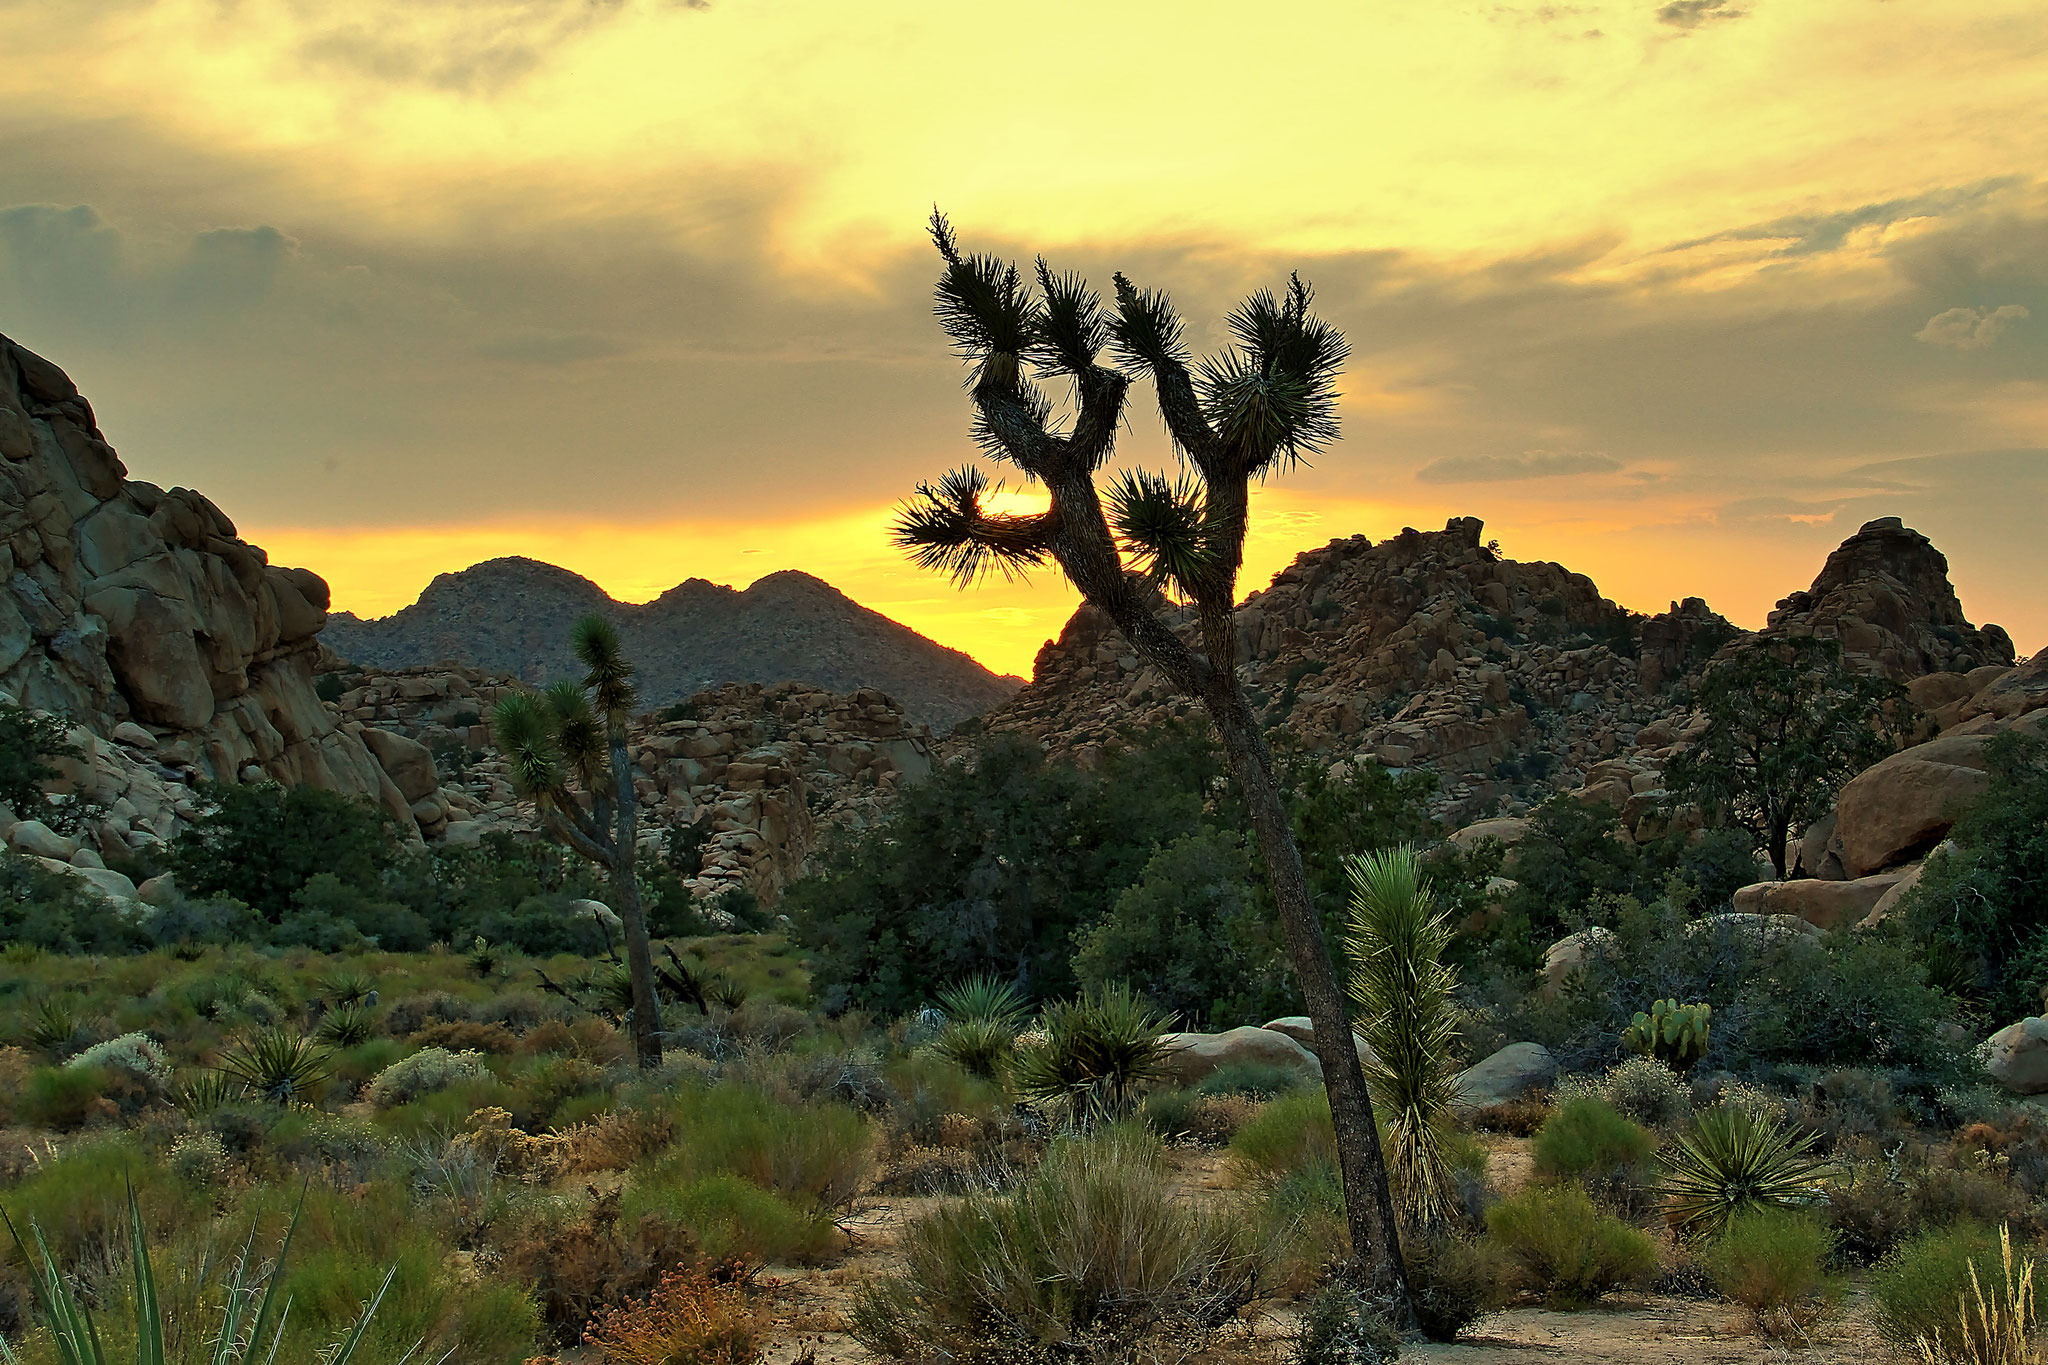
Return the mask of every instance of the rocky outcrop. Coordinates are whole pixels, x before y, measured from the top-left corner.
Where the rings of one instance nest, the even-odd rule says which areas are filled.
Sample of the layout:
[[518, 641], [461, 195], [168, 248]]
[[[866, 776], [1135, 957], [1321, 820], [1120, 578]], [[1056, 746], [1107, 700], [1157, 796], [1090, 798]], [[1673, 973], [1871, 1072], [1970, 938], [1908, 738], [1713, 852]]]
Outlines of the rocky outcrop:
[[1834, 929], [1864, 922], [1906, 876], [1903, 872], [1890, 872], [1849, 880], [1800, 879], [1760, 883], [1739, 889], [1731, 898], [1735, 913], [1792, 916], [1821, 929]]
[[1966, 619], [1948, 576], [1948, 562], [1926, 537], [1890, 516], [1867, 523], [1832, 552], [1811, 587], [1782, 599], [1769, 617], [1765, 634], [1818, 635], [1839, 639], [1846, 657], [1867, 663], [1901, 681], [1936, 672], [1964, 672], [1983, 666], [2011, 667], [2016, 655], [2008, 634], [1995, 625], [1975, 627]]
[[1316, 1056], [1301, 1043], [1276, 1029], [1246, 1026], [1217, 1033], [1168, 1033], [1160, 1036], [1166, 1049], [1161, 1068], [1163, 1077], [1187, 1088], [1195, 1085], [1225, 1067], [1254, 1066], [1283, 1069], [1305, 1080], [1321, 1078], [1321, 1068]]
[[1554, 1082], [1559, 1070], [1558, 1063], [1547, 1049], [1535, 1042], [1520, 1042], [1504, 1047], [1477, 1064], [1461, 1072], [1454, 1080], [1456, 1103], [1463, 1108], [1480, 1109], [1526, 1097], [1546, 1088]]
[[70, 718], [97, 739], [92, 758], [58, 787], [114, 810], [102, 823], [114, 837], [140, 844], [164, 837], [161, 817], [182, 818], [194, 781], [271, 779], [377, 798], [388, 783], [359, 733], [340, 723], [315, 694], [314, 663], [328, 604], [327, 585], [312, 571], [270, 565], [264, 552], [240, 539], [231, 520], [200, 493], [133, 480], [97, 426], [90, 404], [57, 366], [0, 336], [0, 692], [19, 704]]
[[1993, 1081], [2010, 1091], [2024, 1095], [2048, 1094], [2048, 1018], [2031, 1017], [2001, 1029], [1986, 1042], [1982, 1052], [1985, 1069]]
[[[786, 885], [804, 872], [827, 829], [864, 826], [877, 820], [895, 788], [932, 770], [932, 734], [909, 721], [890, 697], [870, 688], [842, 696], [797, 684], [733, 684], [696, 695], [675, 707], [636, 717], [629, 732], [644, 850], [667, 857], [672, 839], [696, 850], [684, 881], [710, 907], [724, 891], [743, 887], [771, 907]], [[470, 845], [492, 832], [531, 834], [538, 827], [532, 806], [518, 798], [485, 719], [505, 692], [522, 685], [509, 677], [458, 667], [336, 674], [345, 687], [335, 705], [378, 751], [429, 837]]]
[[437, 577], [413, 604], [386, 618], [367, 620], [336, 612], [324, 637], [338, 653], [358, 665], [389, 671], [456, 663], [537, 685], [582, 674], [570, 645], [571, 626], [581, 616], [597, 612], [617, 623], [647, 704], [661, 706], [708, 688], [734, 682], [772, 685], [795, 680], [835, 693], [873, 687], [898, 699], [911, 719], [943, 730], [1004, 701], [1018, 689], [1018, 680], [992, 674], [965, 654], [938, 644], [846, 597], [827, 583], [796, 570], [769, 574], [742, 591], [692, 578], [644, 605], [617, 603], [596, 584], [564, 569], [525, 558], [503, 558]]

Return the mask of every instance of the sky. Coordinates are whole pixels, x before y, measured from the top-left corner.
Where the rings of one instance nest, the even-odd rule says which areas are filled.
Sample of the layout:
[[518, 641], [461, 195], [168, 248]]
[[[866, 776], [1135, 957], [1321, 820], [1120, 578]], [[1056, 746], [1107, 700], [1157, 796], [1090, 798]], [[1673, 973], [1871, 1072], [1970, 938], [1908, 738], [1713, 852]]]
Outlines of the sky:
[[[1205, 349], [1236, 300], [1299, 269], [1352, 344], [1338, 446], [1261, 490], [1243, 587], [1253, 589], [1305, 547], [1477, 514], [1511, 557], [1565, 562], [1638, 611], [1693, 594], [1752, 627], [1865, 519], [1896, 514], [1943, 548], [1971, 619], [2005, 624], [2023, 655], [2048, 645], [2048, 117], [2048, 9], [2035, 0], [1598, 0], [1588, 3], [1066, 3], [1027, 7], [763, 0], [0, 0], [0, 330], [69, 370], [137, 479], [204, 490], [270, 558], [325, 574], [339, 608], [380, 615], [410, 602], [433, 575], [506, 553], [555, 561], [634, 601], [693, 576], [734, 584], [797, 567], [999, 670], [1023, 674], [1076, 600], [1053, 574], [960, 590], [909, 565], [886, 541], [893, 505], [972, 453], [961, 373], [929, 315], [937, 264], [922, 225], [937, 204], [970, 246], [1169, 290]], [[1120, 446], [1126, 463], [1172, 461], [1142, 387]]]

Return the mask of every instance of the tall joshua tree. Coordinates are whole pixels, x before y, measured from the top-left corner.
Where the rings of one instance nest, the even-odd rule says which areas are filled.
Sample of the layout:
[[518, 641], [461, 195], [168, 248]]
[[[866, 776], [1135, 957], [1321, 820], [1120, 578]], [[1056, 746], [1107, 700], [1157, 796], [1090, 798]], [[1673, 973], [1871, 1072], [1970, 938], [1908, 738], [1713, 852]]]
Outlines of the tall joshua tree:
[[[632, 999], [632, 1033], [639, 1066], [652, 1069], [661, 1062], [660, 1023], [652, 954], [635, 871], [637, 806], [627, 748], [627, 719], [637, 699], [633, 666], [624, 658], [615, 628], [599, 615], [581, 618], [571, 632], [574, 649], [587, 671], [581, 684], [564, 679], [539, 693], [514, 692], [495, 706], [491, 722], [495, 742], [508, 761], [516, 790], [536, 803], [544, 831], [608, 873], [625, 935]], [[571, 789], [572, 780], [590, 800], [587, 810]]]
[[[1247, 803], [1273, 891], [1289, 956], [1308, 1007], [1328, 1088], [1355, 1252], [1370, 1265], [1376, 1287], [1405, 1306], [1406, 1287], [1389, 1185], [1342, 991], [1336, 982], [1314, 900], [1273, 775], [1272, 758], [1236, 674], [1234, 609], [1247, 529], [1250, 483], [1331, 445], [1337, 435], [1335, 380], [1349, 351], [1342, 334], [1311, 312], [1311, 289], [1296, 275], [1280, 293], [1253, 293], [1228, 318], [1234, 344], [1217, 356], [1191, 362], [1181, 322], [1165, 293], [1139, 289], [1119, 272], [1110, 306], [1081, 278], [1036, 261], [1035, 283], [995, 256], [962, 254], [948, 220], [934, 212], [929, 231], [944, 263], [934, 314], [969, 367], [974, 438], [988, 457], [1014, 466], [1051, 495], [1044, 513], [1004, 514], [984, 507], [988, 476], [970, 465], [920, 487], [898, 515], [895, 540], [926, 568], [948, 572], [963, 588], [991, 569], [1009, 574], [1052, 563], [1116, 625], [1137, 654], [1208, 711]], [[1181, 466], [1178, 476], [1141, 472], [1105, 475], [1133, 382], [1149, 376]], [[1161, 589], [1192, 605], [1198, 638], [1185, 641], [1162, 615]], [[1061, 418], [1040, 382], [1071, 385], [1071, 411]]]

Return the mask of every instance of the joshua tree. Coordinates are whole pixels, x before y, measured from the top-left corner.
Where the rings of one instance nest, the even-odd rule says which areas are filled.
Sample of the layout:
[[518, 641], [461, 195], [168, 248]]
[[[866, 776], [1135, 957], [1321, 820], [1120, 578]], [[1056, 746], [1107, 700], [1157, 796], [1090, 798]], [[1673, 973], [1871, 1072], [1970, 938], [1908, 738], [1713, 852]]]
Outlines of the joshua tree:
[[[924, 567], [948, 572], [963, 588], [991, 568], [1010, 574], [1050, 562], [1114, 622], [1133, 649], [1209, 713], [1246, 800], [1275, 898], [1288, 953], [1309, 1010], [1328, 1087], [1355, 1253], [1370, 1266], [1376, 1287], [1405, 1307], [1406, 1287], [1387, 1176], [1380, 1156], [1371, 1105], [1314, 901], [1273, 774], [1272, 758], [1235, 672], [1235, 599], [1247, 527], [1249, 483], [1328, 446], [1337, 436], [1335, 379], [1349, 351], [1341, 333], [1310, 312], [1311, 291], [1296, 275], [1278, 295], [1261, 290], [1228, 318], [1235, 344], [1221, 354], [1194, 364], [1182, 339], [1182, 323], [1164, 293], [1139, 289], [1119, 273], [1110, 307], [1082, 279], [1037, 262], [1034, 288], [1014, 265], [988, 255], [962, 255], [947, 219], [935, 212], [930, 232], [946, 266], [936, 288], [935, 315], [970, 368], [975, 440], [989, 457], [1011, 464], [1050, 494], [1049, 509], [1033, 515], [986, 510], [987, 476], [972, 465], [920, 486], [895, 525], [896, 540]], [[1178, 477], [1136, 471], [1097, 483], [1112, 453], [1133, 381], [1149, 376], [1182, 467]], [[1186, 640], [1166, 619], [1162, 589], [1192, 606], [1196, 638]], [[1072, 385], [1073, 412], [1061, 422], [1039, 380]]]
[[[516, 790], [536, 803], [544, 831], [604, 870], [611, 880], [616, 909], [624, 928], [632, 1001], [632, 1032], [639, 1066], [652, 1069], [661, 1061], [660, 1024], [653, 959], [636, 877], [637, 806], [627, 748], [627, 719], [636, 701], [633, 666], [624, 659], [614, 626], [592, 614], [577, 621], [571, 636], [576, 653], [588, 670], [581, 685], [564, 679], [538, 694], [518, 691], [500, 700], [492, 715], [493, 738], [507, 759]], [[587, 811], [569, 787], [572, 779], [589, 799]]]

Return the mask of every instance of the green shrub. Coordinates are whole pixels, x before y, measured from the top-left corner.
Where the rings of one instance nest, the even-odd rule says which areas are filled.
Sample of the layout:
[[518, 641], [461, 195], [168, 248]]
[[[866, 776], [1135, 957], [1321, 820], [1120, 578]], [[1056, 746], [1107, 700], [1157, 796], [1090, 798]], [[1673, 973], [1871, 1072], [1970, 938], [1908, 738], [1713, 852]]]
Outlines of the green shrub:
[[840, 1240], [829, 1211], [812, 1203], [795, 1203], [731, 1173], [675, 1178], [673, 1172], [657, 1170], [636, 1177], [624, 1194], [620, 1207], [628, 1219], [652, 1218], [687, 1235], [701, 1254], [712, 1259], [735, 1257], [754, 1263], [808, 1264], [823, 1260], [838, 1248]]
[[1601, 1099], [1581, 1098], [1566, 1101], [1537, 1131], [1532, 1144], [1535, 1172], [1547, 1180], [1576, 1180], [1594, 1188], [1621, 1192], [1639, 1183], [1656, 1147], [1655, 1138]]
[[1252, 1298], [1266, 1262], [1244, 1221], [1225, 1210], [1202, 1208], [1177, 1195], [1157, 1142], [1126, 1126], [1085, 1139], [1064, 1139], [1009, 1195], [974, 1195], [910, 1223], [901, 1238], [905, 1270], [871, 1282], [858, 1292], [851, 1316], [855, 1338], [881, 1356], [953, 1359], [1013, 1350], [1062, 1355], [1129, 1344], [1149, 1331], [1194, 1332], [1213, 1328]]
[[1237, 1178], [1247, 1183], [1272, 1185], [1304, 1170], [1336, 1167], [1334, 1127], [1326, 1093], [1321, 1085], [1295, 1091], [1263, 1104], [1257, 1114], [1241, 1126], [1230, 1142], [1230, 1161]]
[[1703, 1263], [1723, 1296], [1747, 1309], [1757, 1327], [1770, 1336], [1802, 1338], [1831, 1307], [1835, 1291], [1824, 1270], [1834, 1250], [1834, 1235], [1818, 1217], [1774, 1207], [1744, 1209], [1733, 1215], [1706, 1252]]
[[848, 1205], [870, 1174], [872, 1139], [865, 1119], [841, 1105], [788, 1106], [744, 1086], [729, 1084], [706, 1088], [690, 1086], [667, 1112], [673, 1125], [673, 1146], [634, 1173], [636, 1184], [679, 1185], [717, 1175], [734, 1175], [807, 1207], [829, 1212]]
[[368, 1086], [367, 1097], [376, 1108], [389, 1109], [459, 1084], [486, 1079], [491, 1075], [482, 1053], [472, 1051], [451, 1052], [445, 1048], [427, 1047], [391, 1065], [377, 1075]]
[[147, 1035], [139, 1032], [132, 1032], [91, 1046], [67, 1061], [66, 1067], [80, 1068], [121, 1069], [160, 1083], [168, 1081], [171, 1073], [170, 1063], [162, 1047]]
[[96, 1067], [66, 1066], [36, 1068], [28, 1073], [19, 1105], [22, 1116], [32, 1125], [66, 1131], [77, 1128], [97, 1112], [110, 1080], [107, 1073]]
[[1403, 1249], [1412, 1305], [1422, 1331], [1435, 1341], [1452, 1341], [1480, 1317], [1503, 1304], [1507, 1268], [1498, 1247], [1491, 1242], [1443, 1229], [1425, 1235], [1404, 1234]]
[[1972, 1271], [1986, 1301], [2007, 1298], [2009, 1269], [2003, 1262], [2000, 1233], [1980, 1225], [1966, 1224], [1922, 1233], [1881, 1263], [1871, 1281], [1875, 1325], [1887, 1339], [1904, 1350], [1915, 1350], [1923, 1340], [1930, 1345], [1933, 1360], [1966, 1365], [2001, 1359], [1985, 1350], [1981, 1332], [1971, 1331], [1969, 1306], [1973, 1298]]
[[1571, 1307], [1591, 1302], [1610, 1289], [1646, 1278], [1657, 1266], [1657, 1253], [1647, 1235], [1598, 1210], [1584, 1190], [1574, 1186], [1532, 1186], [1487, 1210], [1488, 1236], [1507, 1257], [1519, 1286], [1539, 1294], [1554, 1306]]
[[1648, 1127], [1656, 1128], [1679, 1122], [1691, 1113], [1690, 1095], [1686, 1084], [1669, 1065], [1652, 1057], [1636, 1057], [1623, 1062], [1611, 1069], [1600, 1082], [1598, 1089], [1600, 1098], [1630, 1120]]

